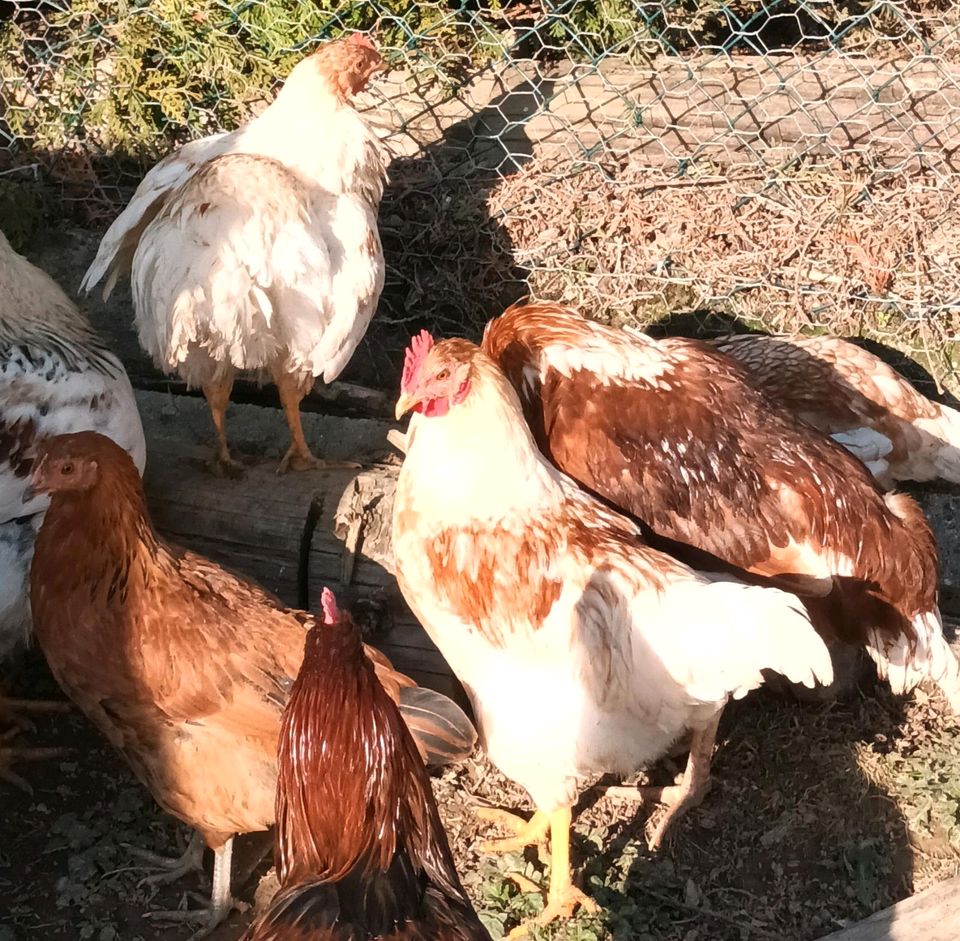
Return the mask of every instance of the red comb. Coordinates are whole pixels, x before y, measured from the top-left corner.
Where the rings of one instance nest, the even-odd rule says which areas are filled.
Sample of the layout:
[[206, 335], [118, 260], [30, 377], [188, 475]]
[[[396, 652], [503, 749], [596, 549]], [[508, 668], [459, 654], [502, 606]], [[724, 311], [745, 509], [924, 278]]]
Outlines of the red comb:
[[403, 373], [401, 383], [401, 391], [409, 391], [420, 365], [434, 346], [434, 339], [428, 331], [424, 330], [412, 337], [409, 345], [405, 352]]
[[368, 35], [360, 32], [354, 32], [348, 37], [347, 41], [352, 44], [358, 45], [375, 51], [377, 49]]
[[321, 596], [321, 605], [323, 613], [323, 623], [328, 626], [335, 625], [339, 620], [339, 612], [335, 596], [329, 588], [325, 587], [322, 591]]

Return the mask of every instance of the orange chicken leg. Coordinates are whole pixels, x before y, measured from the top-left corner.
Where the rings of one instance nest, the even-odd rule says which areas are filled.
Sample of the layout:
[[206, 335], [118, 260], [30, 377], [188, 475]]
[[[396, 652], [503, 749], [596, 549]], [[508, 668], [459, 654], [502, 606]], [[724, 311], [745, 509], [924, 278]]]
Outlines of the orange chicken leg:
[[307, 444], [303, 430], [300, 412], [300, 403], [313, 386], [314, 380], [312, 376], [300, 380], [284, 372], [278, 367], [273, 367], [272, 372], [279, 394], [291, 435], [291, 443], [278, 468], [278, 474], [283, 474], [291, 469], [299, 471], [314, 469], [355, 468], [361, 466], [352, 462], [333, 462], [320, 459], [312, 454]]
[[243, 466], [231, 458], [225, 432], [225, 416], [234, 380], [234, 373], [231, 368], [224, 377], [203, 385], [203, 392], [210, 408], [217, 439], [217, 448], [213, 470], [217, 475], [235, 477], [240, 475]]

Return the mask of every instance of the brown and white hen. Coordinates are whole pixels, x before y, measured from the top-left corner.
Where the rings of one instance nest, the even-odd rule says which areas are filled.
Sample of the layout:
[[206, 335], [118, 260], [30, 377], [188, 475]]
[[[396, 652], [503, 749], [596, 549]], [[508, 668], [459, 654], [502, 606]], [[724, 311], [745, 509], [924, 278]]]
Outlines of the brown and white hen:
[[862, 464], [841, 447], [763, 395], [738, 363], [705, 343], [678, 338], [654, 339], [598, 324], [554, 303], [515, 305], [486, 326], [483, 347], [501, 366], [520, 396], [538, 444], [559, 469], [680, 548], [689, 545], [743, 571], [769, 578], [803, 598], [822, 637], [842, 655], [850, 646], [865, 648], [896, 693], [908, 692], [927, 676], [940, 687], [954, 712], [960, 712], [960, 664], [944, 638], [938, 603], [938, 554], [933, 534], [918, 505], [908, 495], [882, 495]]
[[881, 485], [889, 490], [899, 481], [928, 481], [939, 479], [960, 484], [960, 411], [930, 400], [877, 356], [851, 342], [835, 337], [789, 337], [758, 335], [721, 337], [713, 342], [718, 349], [739, 361], [766, 395], [839, 443], [862, 461]]

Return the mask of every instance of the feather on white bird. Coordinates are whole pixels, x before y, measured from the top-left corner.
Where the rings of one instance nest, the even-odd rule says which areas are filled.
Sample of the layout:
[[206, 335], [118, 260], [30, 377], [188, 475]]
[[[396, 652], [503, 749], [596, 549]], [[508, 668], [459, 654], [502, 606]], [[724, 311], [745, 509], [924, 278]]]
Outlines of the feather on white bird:
[[385, 64], [367, 37], [356, 34], [322, 47], [295, 67], [274, 102], [260, 115], [238, 130], [191, 142], [153, 168], [142, 181], [130, 203], [109, 228], [81, 286], [88, 291], [103, 280], [106, 297], [121, 275], [130, 274], [140, 343], [161, 370], [179, 373], [190, 386], [204, 389], [217, 434], [217, 469], [234, 474], [240, 466], [231, 458], [225, 432], [225, 414], [236, 373], [243, 370], [276, 382], [291, 432], [291, 443], [279, 470], [321, 467], [305, 441], [298, 407], [318, 376], [329, 383], [341, 372], [365, 334], [384, 283], [384, 262], [376, 220], [385, 180], [386, 153], [367, 121], [349, 102]]

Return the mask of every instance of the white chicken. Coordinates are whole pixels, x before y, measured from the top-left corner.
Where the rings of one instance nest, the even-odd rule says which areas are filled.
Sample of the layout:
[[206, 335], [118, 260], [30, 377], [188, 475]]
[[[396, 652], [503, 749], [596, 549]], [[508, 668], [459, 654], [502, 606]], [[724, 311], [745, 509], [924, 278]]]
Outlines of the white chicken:
[[299, 406], [319, 375], [328, 383], [341, 372], [361, 340], [374, 313], [384, 281], [384, 262], [376, 220], [385, 180], [385, 153], [377, 137], [349, 100], [386, 64], [367, 37], [358, 34], [327, 44], [296, 65], [274, 102], [259, 116], [237, 130], [190, 142], [155, 166], [142, 181], [130, 203], [109, 228], [81, 285], [87, 291], [105, 278], [104, 297], [109, 295], [119, 276], [130, 273], [140, 343], [161, 370], [179, 373], [189, 386], [202, 388], [211, 410], [217, 437], [216, 470], [235, 474], [240, 466], [231, 458], [225, 432], [225, 415], [236, 371], [251, 371], [260, 379], [269, 375], [277, 386], [293, 440], [278, 470], [313, 468], [324, 464], [311, 454], [302, 429]]
[[[29, 482], [35, 444], [44, 437], [75, 431], [96, 430], [114, 439], [130, 453], [141, 473], [146, 455], [142, 428], [131, 385], [119, 360], [109, 351], [58, 285], [45, 273], [14, 251], [0, 232], [0, 663], [7, 663], [26, 647], [30, 637], [29, 574], [34, 542], [50, 498], [31, 494]], [[0, 751], [0, 777], [25, 788], [27, 783], [9, 768], [14, 761], [44, 756], [46, 750], [3, 747]], [[0, 711], [14, 720], [17, 711], [51, 708], [50, 704], [0, 699]]]
[[526, 424], [517, 395], [494, 361], [463, 339], [434, 343], [423, 333], [408, 350], [397, 416], [414, 410], [394, 504], [393, 537], [398, 581], [404, 596], [472, 698], [487, 756], [506, 774], [528, 790], [538, 811], [531, 821], [513, 825], [517, 837], [499, 845], [509, 851], [551, 835], [552, 871], [548, 902], [540, 922], [567, 916], [588, 899], [572, 885], [569, 862], [569, 823], [581, 780], [604, 771], [628, 774], [661, 758], [687, 731], [693, 734], [684, 782], [656, 795], [670, 806], [650, 840], [656, 847], [669, 821], [704, 797], [719, 716], [726, 702], [760, 685], [766, 668], [810, 686], [832, 680], [830, 655], [794, 596], [776, 589], [747, 586], [731, 578], [704, 575], [643, 543], [637, 526], [580, 490], [541, 455]]

